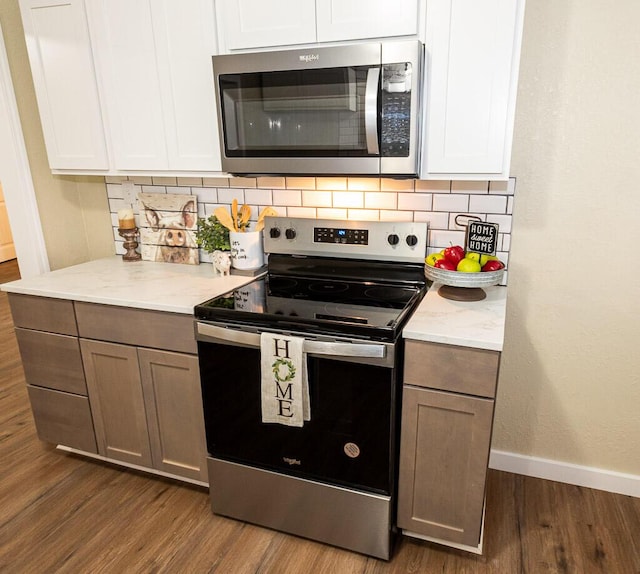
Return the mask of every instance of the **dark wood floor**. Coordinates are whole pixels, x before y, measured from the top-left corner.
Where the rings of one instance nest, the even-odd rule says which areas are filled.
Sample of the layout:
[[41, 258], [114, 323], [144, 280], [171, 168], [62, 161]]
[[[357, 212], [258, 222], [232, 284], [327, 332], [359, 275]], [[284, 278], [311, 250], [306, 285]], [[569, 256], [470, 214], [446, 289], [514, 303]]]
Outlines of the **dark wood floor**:
[[[206, 490], [69, 455], [42, 443], [36, 437], [5, 293], [0, 293], [0, 572], [23, 574], [56, 573], [257, 573], [458, 573], [513, 574], [517, 573], [640, 574], [640, 499], [494, 471], [489, 473], [484, 556], [480, 557], [405, 538], [399, 539], [392, 561], [385, 562], [210, 514]], [[0, 284], [18, 276], [16, 265], [0, 263]]]

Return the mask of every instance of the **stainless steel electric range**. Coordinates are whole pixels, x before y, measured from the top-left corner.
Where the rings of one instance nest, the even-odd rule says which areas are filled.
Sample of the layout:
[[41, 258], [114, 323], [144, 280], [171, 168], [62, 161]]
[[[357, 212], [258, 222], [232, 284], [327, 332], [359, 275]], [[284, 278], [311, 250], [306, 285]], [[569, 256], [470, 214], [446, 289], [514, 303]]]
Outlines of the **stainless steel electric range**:
[[[364, 222], [282, 218], [266, 219], [264, 247], [269, 256], [267, 274], [234, 291], [196, 306], [195, 311], [207, 443], [211, 504], [213, 512], [386, 559], [390, 557], [394, 532], [397, 456], [403, 346], [401, 336], [402, 328], [426, 292], [424, 266], [427, 238], [427, 224], [410, 222]], [[272, 363], [265, 374], [265, 336], [301, 339], [302, 361], [307, 394], [307, 417], [299, 427], [265, 420], [265, 387]], [[290, 387], [296, 368], [277, 374], [279, 362], [272, 368], [277, 380], [273, 390], [280, 401], [280, 415], [290, 415]]]

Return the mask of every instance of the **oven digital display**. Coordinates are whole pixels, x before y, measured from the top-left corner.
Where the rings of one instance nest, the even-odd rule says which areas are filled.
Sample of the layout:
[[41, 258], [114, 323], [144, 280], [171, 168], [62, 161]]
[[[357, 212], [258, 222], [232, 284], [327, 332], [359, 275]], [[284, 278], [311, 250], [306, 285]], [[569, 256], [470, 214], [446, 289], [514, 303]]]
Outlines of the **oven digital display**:
[[314, 230], [314, 243], [330, 243], [356, 245], [368, 245], [368, 230], [364, 229], [353, 229], [316, 227]]

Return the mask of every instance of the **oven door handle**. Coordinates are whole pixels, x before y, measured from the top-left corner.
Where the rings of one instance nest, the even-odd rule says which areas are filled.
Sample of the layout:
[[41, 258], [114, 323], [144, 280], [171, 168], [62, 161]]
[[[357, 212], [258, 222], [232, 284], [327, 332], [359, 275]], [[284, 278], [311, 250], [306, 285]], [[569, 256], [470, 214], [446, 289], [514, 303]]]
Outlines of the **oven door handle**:
[[[309, 340], [305, 340], [303, 348], [304, 352], [312, 354], [348, 357], [373, 358], [386, 358], [386, 347], [382, 344], [353, 343]], [[217, 342], [221, 344], [236, 344], [249, 347], [260, 348], [260, 334], [235, 330], [208, 324], [196, 322], [197, 339], [202, 341]]]

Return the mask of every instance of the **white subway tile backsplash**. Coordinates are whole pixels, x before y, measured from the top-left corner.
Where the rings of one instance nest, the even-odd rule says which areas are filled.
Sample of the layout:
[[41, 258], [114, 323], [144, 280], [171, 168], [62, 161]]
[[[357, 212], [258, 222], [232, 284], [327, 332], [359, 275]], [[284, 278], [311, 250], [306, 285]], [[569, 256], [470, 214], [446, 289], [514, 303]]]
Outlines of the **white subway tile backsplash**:
[[449, 220], [448, 213], [442, 212], [424, 212], [420, 211], [415, 213], [415, 217], [414, 220], [418, 222], [428, 222], [430, 229], [436, 229], [445, 230], [449, 229]]
[[467, 212], [469, 209], [469, 195], [437, 194], [433, 194], [433, 211], [452, 212]]
[[414, 220], [414, 215], [413, 211], [387, 210], [380, 210], [380, 221], [387, 221], [410, 222]]
[[351, 191], [378, 191], [380, 188], [380, 179], [376, 178], [355, 178], [349, 177], [347, 180], [347, 189]]
[[108, 198], [123, 198], [123, 193], [122, 186], [118, 183], [106, 183], [107, 195]]
[[231, 204], [235, 198], [241, 204], [245, 202], [244, 197], [244, 189], [240, 188], [222, 188], [218, 190], [218, 202], [225, 204]]
[[348, 191], [339, 192], [333, 192], [333, 207], [342, 208], [364, 208], [364, 192]]
[[327, 190], [331, 191], [346, 190], [347, 188], [347, 177], [316, 177], [316, 189], [321, 190]]
[[346, 220], [348, 214], [347, 209], [323, 208], [317, 208], [317, 217], [323, 219], [331, 219]]
[[262, 188], [280, 189], [284, 189], [286, 186], [285, 177], [257, 177], [257, 187]]
[[499, 225], [499, 233], [511, 233], [512, 215], [507, 215], [487, 214], [486, 221], [490, 223], [495, 223]]
[[419, 211], [432, 211], [432, 195], [428, 193], [398, 193], [398, 209], [402, 210]]
[[217, 203], [218, 199], [218, 193], [216, 187], [204, 187], [194, 191], [194, 195], [198, 196], [199, 203]]
[[286, 213], [280, 213], [280, 209], [277, 208], [279, 215], [285, 215], [289, 217], [312, 218], [317, 218], [317, 211], [315, 208], [307, 207], [286, 207]]
[[303, 189], [316, 190], [316, 179], [313, 177], [286, 177], [286, 186], [288, 189], [291, 188], [305, 190]]
[[246, 203], [253, 203], [263, 205], [272, 205], [273, 201], [272, 196], [272, 191], [265, 189], [246, 189], [244, 194]]
[[461, 231], [429, 230], [429, 245], [438, 248], [437, 250], [453, 245], [459, 245], [464, 246], [465, 236], [465, 232]]
[[415, 180], [415, 191], [431, 191], [435, 193], [449, 193], [451, 190], [451, 181], [447, 180]]
[[[134, 181], [136, 192], [192, 194], [198, 196], [198, 216], [207, 218], [219, 205], [228, 209], [234, 198], [252, 208], [251, 220], [254, 224], [259, 214], [265, 206], [274, 206], [280, 216], [365, 221], [405, 221], [427, 222], [429, 227], [428, 252], [438, 251], [452, 244], [465, 244], [465, 228], [455, 223], [456, 214], [476, 215], [484, 221], [499, 223], [498, 257], [506, 263], [511, 244], [512, 217], [515, 188], [515, 177], [506, 182], [462, 181], [429, 181], [385, 178], [331, 177], [189, 178], [136, 176], [128, 179]], [[122, 239], [117, 232], [118, 221], [117, 210], [132, 206], [123, 199], [122, 182], [128, 180], [124, 177], [108, 177], [105, 181], [116, 252], [123, 254]], [[139, 225], [138, 205], [134, 202], [133, 207]]]
[[283, 206], [302, 206], [302, 194], [301, 190], [293, 189], [273, 189], [273, 205], [276, 206], [282, 205]]
[[256, 178], [244, 177], [233, 177], [229, 179], [229, 187], [236, 188], [253, 188], [257, 187], [257, 182]]
[[380, 181], [380, 189], [383, 191], [403, 191], [410, 192], [415, 190], [416, 181], [412, 179], [402, 179], [382, 178]]
[[370, 209], [396, 209], [397, 205], [397, 194], [392, 192], [384, 192], [381, 191], [377, 192], [366, 192], [364, 195], [364, 207]]
[[371, 221], [379, 221], [380, 217], [380, 213], [379, 210], [359, 209], [348, 209], [348, 220]]
[[506, 214], [507, 206], [507, 196], [486, 195], [488, 196], [473, 195], [469, 197], [469, 210], [473, 212], [494, 213]]
[[302, 190], [302, 204], [306, 207], [319, 207], [328, 208], [332, 207], [332, 194], [330, 191]]
[[460, 181], [456, 180], [451, 182], [451, 192], [454, 193], [477, 194], [488, 194], [489, 190], [489, 181], [475, 181], [471, 180], [467, 181]]

